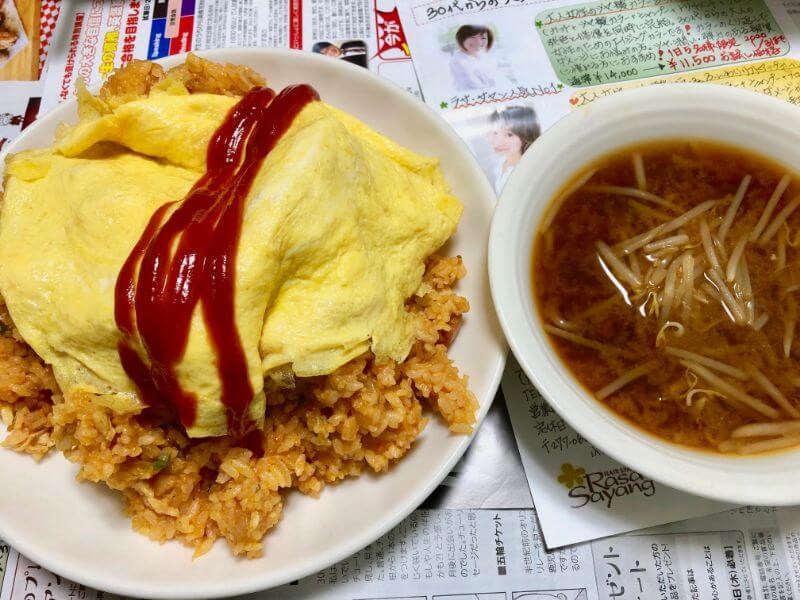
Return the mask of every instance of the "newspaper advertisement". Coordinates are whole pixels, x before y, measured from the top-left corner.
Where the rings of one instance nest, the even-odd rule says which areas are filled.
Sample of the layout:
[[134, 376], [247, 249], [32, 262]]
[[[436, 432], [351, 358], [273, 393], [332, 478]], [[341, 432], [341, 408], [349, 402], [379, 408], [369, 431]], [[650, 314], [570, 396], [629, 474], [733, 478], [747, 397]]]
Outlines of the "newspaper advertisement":
[[677, 81], [706, 81], [749, 87], [752, 76], [761, 82], [761, 91], [797, 101], [800, 41], [796, 25], [781, 3], [774, 0], [747, 0], [679, 2], [672, 0], [621, 0], [617, 2], [576, 2], [572, 0], [412, 0], [398, 5], [425, 102], [444, 117], [466, 141], [499, 194], [525, 149], [545, 130], [570, 111], [598, 97], [632, 86]]
[[47, 110], [73, 95], [78, 79], [89, 85], [100, 83], [115, 69], [135, 59], [153, 60], [193, 50], [247, 46], [302, 49], [369, 69], [419, 96], [419, 89], [394, 0], [272, 0], [265, 2], [250, 0], [185, 0], [178, 2], [163, 0], [81, 0], [64, 4], [55, 33], [54, 43], [59, 50], [49, 58], [42, 109]]
[[[800, 34], [784, 7], [778, 2], [754, 0], [679, 2], [663, 0], [576, 3], [569, 1], [520, 0], [513, 2], [466, 0], [416, 0], [400, 4], [400, 12], [425, 100], [451, 124], [471, 148], [499, 195], [521, 156], [543, 131], [572, 110], [627, 88], [677, 81], [708, 82], [747, 87], [800, 104]], [[559, 418], [528, 381], [511, 356], [502, 384], [525, 469], [548, 547], [557, 547], [678, 519], [717, 512], [727, 506], [661, 486], [602, 454]]]
[[553, 550], [545, 549], [533, 510], [493, 511], [489, 510], [417, 511], [394, 530], [350, 558], [294, 584], [252, 597], [261, 598], [379, 599], [394, 598], [429, 600], [523, 600], [665, 599], [733, 598], [742, 599], [793, 598], [798, 592], [797, 562], [800, 515], [799, 510], [748, 507], [671, 525]]
[[[790, 599], [800, 593], [800, 510], [793, 508], [744, 507], [701, 518], [557, 549], [545, 548], [534, 510], [441, 509], [417, 510], [390, 532], [347, 559], [296, 582], [246, 597], [255, 600], [316, 598], [322, 600], [568, 600], [655, 599], [686, 600], [730, 598], [748, 600]], [[0, 542], [1, 600], [32, 599], [92, 599], [117, 598], [54, 576]]]
[[[54, 50], [39, 81], [0, 81], [3, 115], [28, 114], [26, 124], [73, 94], [78, 78], [88, 85], [99, 83], [113, 71], [134, 59], [156, 59], [192, 50], [237, 46], [254, 46], [302, 49], [367, 68], [420, 97], [420, 91], [394, 0], [360, 0], [353, 2], [342, 0], [271, 0], [264, 2], [249, 0], [186, 0], [177, 2], [164, 0], [78, 0], [60, 3], [56, 0], [44, 0], [41, 7], [41, 44], [38, 53], [43, 65], [53, 38]], [[0, 150], [22, 130], [21, 123], [10, 117], [0, 117]], [[12, 51], [24, 41], [24, 28], [9, 52], [0, 52], [0, 62], [10, 60]], [[2, 5], [8, 14], [16, 10], [16, 3], [9, 0]], [[11, 26], [18, 21], [15, 13], [2, 23]]]

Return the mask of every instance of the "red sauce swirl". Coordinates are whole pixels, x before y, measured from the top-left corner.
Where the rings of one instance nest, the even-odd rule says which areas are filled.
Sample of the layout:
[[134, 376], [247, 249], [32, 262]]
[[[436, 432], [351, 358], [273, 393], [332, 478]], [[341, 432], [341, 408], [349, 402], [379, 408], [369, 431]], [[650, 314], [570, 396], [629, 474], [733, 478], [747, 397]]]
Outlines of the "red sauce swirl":
[[[195, 423], [198, 401], [194, 394], [181, 388], [175, 370], [186, 349], [192, 317], [198, 302], [216, 355], [216, 363], [221, 383], [221, 401], [226, 408], [229, 433], [242, 437], [255, 426], [246, 413], [254, 395], [254, 389], [249, 379], [247, 362], [235, 321], [235, 278], [236, 258], [247, 195], [263, 161], [305, 105], [319, 98], [315, 90], [306, 84], [284, 88], [277, 96], [270, 88], [257, 88], [247, 93], [232, 109], [212, 137], [208, 145], [206, 170], [183, 199], [163, 205], [155, 212], [121, 269], [115, 286], [115, 321], [123, 337], [117, 345], [123, 369], [136, 385], [145, 405], [170, 407], [186, 429]], [[136, 349], [137, 334], [146, 355], [142, 357]]]

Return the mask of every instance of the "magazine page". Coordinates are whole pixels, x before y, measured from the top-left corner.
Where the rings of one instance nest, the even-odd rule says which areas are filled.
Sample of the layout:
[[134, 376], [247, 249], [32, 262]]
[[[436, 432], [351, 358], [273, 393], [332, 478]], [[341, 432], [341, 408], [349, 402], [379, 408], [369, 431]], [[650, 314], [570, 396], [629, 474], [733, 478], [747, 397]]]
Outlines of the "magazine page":
[[[797, 27], [781, 3], [773, 0], [705, 0], [687, 3], [664, 0], [579, 3], [569, 0], [524, 0], [506, 3], [453, 0], [416, 0], [400, 3], [400, 12], [425, 101], [445, 118], [467, 142], [499, 194], [523, 151], [552, 124], [598, 92], [596, 88], [620, 90], [629, 85], [648, 85], [672, 80], [696, 80], [750, 87], [748, 74], [753, 65], [775, 72], [796, 65], [800, 44]], [[786, 97], [791, 93], [778, 85], [764, 92]], [[516, 130], [511, 142], [504, 138], [507, 123], [513, 123]], [[763, 65], [777, 59], [784, 59], [777, 65]]]
[[73, 95], [77, 79], [90, 86], [102, 82], [113, 70], [135, 59], [158, 59], [194, 50], [231, 47], [264, 47], [301, 49], [349, 62], [374, 71], [419, 96], [420, 92], [394, 0], [367, 1], [327, 0], [323, 1], [277, 0], [255, 3], [249, 0], [186, 0], [182, 2], [126, 0], [102, 2], [75, 0], [64, 5], [57, 25], [46, 78], [42, 110], [47, 110]]

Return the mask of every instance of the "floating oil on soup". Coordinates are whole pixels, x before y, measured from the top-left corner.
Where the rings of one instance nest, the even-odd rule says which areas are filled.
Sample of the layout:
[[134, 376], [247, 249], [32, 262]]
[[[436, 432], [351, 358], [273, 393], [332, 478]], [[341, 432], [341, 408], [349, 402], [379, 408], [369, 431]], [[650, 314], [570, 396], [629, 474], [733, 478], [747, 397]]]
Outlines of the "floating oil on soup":
[[536, 237], [532, 263], [535, 299], [552, 343], [574, 376], [601, 402], [636, 425], [672, 442], [724, 452], [751, 454], [800, 445], [800, 333], [796, 334], [800, 287], [800, 177], [778, 165], [740, 149], [703, 142], [669, 141], [637, 146], [607, 156], [577, 175], [549, 206]]

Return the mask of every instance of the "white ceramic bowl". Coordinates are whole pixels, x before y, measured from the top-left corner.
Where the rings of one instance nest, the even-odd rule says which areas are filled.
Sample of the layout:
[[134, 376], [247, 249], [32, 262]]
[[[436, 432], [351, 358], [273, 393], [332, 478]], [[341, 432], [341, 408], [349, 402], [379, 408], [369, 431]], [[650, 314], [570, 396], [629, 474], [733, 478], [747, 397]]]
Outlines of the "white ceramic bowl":
[[[129, 521], [122, 513], [122, 500], [101, 486], [74, 482], [77, 469], [57, 453], [38, 465], [30, 458], [0, 449], [0, 536], [28, 557], [63, 576], [100, 589], [134, 597], [208, 598], [246, 593], [271, 587], [308, 575], [346, 557], [382, 535], [416, 508], [436, 487], [461, 456], [472, 438], [451, 434], [438, 418], [433, 418], [409, 454], [388, 473], [378, 476], [367, 475], [324, 490], [316, 500], [295, 492], [288, 494], [283, 519], [266, 537], [264, 557], [254, 560], [235, 560], [224, 542], [218, 542], [210, 553], [193, 562], [192, 551], [175, 542], [160, 546], [132, 530]], [[495, 198], [491, 188], [466, 146], [437, 115], [402, 89], [348, 63], [307, 53], [254, 49], [201, 52], [209, 59], [248, 65], [264, 75], [273, 89], [300, 82], [312, 83], [326, 101], [349, 112], [400, 143], [423, 154], [439, 157], [448, 182], [465, 206], [464, 217], [447, 250], [462, 255], [469, 273], [458, 289], [467, 296], [472, 307], [449, 354], [470, 380], [470, 386], [480, 402], [479, 419], [484, 417], [494, 397], [504, 365], [506, 347], [492, 307], [486, 268], [486, 245]], [[8, 148], [8, 152], [50, 145], [57, 124], [76, 120], [74, 101], [69, 101], [41, 118]], [[173, 57], [161, 63], [169, 67], [181, 62], [183, 57]]]
[[644, 140], [688, 138], [723, 142], [743, 147], [778, 161], [796, 173], [800, 172], [800, 108], [783, 101], [753, 92], [722, 86], [691, 84], [661, 85], [627, 91], [587, 105], [559, 121], [529, 149], [513, 172], [497, 205], [490, 236], [489, 263], [492, 292], [500, 321], [510, 345], [521, 366], [556, 411], [585, 438], [614, 459], [665, 484], [698, 495], [734, 503], [787, 505], [800, 503], [800, 450], [747, 458], [723, 456], [670, 444], [631, 426], [595, 400], [570, 374], [549, 342], [533, 303], [531, 273], [532, 240], [548, 204], [565, 182], [588, 163], [613, 150]]

